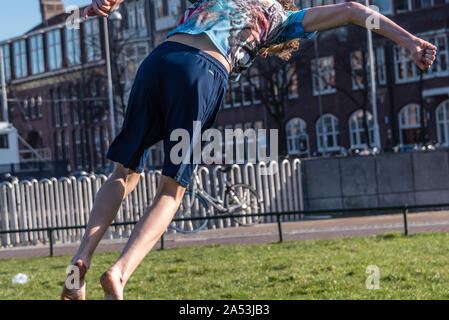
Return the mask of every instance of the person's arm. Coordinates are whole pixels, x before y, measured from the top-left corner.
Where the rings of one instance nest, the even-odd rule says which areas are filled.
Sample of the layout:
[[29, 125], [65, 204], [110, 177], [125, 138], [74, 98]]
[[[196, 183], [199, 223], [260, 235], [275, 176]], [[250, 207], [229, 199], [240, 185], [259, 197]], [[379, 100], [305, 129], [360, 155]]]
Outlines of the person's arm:
[[92, 3], [85, 8], [83, 13], [83, 17], [86, 18], [89, 16], [95, 16], [99, 15], [107, 18], [112, 11], [121, 3], [125, 0], [92, 0]]
[[[306, 32], [319, 31], [334, 28], [348, 23], [352, 23], [367, 28], [367, 21], [379, 21], [379, 29], [372, 28], [373, 31], [394, 41], [394, 42], [410, 51], [412, 59], [421, 70], [429, 69], [435, 59], [436, 47], [428, 42], [421, 39], [413, 35], [383, 15], [371, 9], [356, 2], [350, 2], [333, 5], [319, 6], [308, 9], [302, 21], [302, 26]], [[372, 16], [375, 20], [369, 20]]]

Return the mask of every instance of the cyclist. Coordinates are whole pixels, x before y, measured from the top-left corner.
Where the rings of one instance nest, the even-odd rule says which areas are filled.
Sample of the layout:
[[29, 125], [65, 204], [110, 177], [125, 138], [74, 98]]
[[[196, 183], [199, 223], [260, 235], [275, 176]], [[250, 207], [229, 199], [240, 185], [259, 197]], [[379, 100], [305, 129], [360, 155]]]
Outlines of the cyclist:
[[[140, 66], [131, 92], [122, 130], [110, 146], [107, 157], [117, 163], [115, 170], [97, 193], [87, 228], [78, 251], [71, 262], [80, 270], [81, 288], [75, 289], [63, 288], [62, 299], [83, 299], [85, 295], [84, 276], [90, 265], [92, 254], [110, 224], [114, 219], [123, 199], [134, 189], [138, 181], [151, 146], [160, 140], [164, 140], [165, 157], [160, 184], [152, 206], [142, 215], [122, 253], [113, 266], [103, 274], [100, 281], [105, 293], [105, 299], [122, 299], [124, 286], [138, 265], [153, 247], [171, 221], [182, 198], [195, 164], [173, 163], [170, 156], [174, 142], [169, 139], [173, 129], [182, 128], [187, 130], [192, 138], [192, 121], [201, 121], [203, 131], [212, 126], [221, 107], [229, 80], [237, 81], [241, 73], [247, 69], [258, 55], [265, 57], [271, 52], [287, 59], [298, 47], [300, 38], [311, 38], [316, 31], [325, 30], [351, 23], [364, 27], [368, 18], [374, 16], [379, 19], [380, 28], [372, 30], [390, 39], [410, 51], [413, 60], [421, 70], [429, 69], [435, 58], [436, 50], [435, 46], [411, 34], [384, 16], [355, 2], [350, 2], [296, 10], [292, 0], [198, 0], [190, 7], [182, 18], [180, 25], [169, 33], [166, 40], [153, 50]], [[85, 16], [107, 16], [122, 0], [94, 0], [85, 10]], [[199, 142], [191, 140], [191, 146]]]

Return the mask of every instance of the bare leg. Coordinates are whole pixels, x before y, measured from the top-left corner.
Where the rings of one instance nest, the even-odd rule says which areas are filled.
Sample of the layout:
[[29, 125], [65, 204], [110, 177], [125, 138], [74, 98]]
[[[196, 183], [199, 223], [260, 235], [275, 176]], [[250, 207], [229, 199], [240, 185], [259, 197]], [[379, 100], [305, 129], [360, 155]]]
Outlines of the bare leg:
[[132, 192], [136, 186], [140, 178], [140, 174], [128, 169], [118, 163], [113, 173], [97, 192], [87, 227], [82, 239], [79, 249], [71, 261], [72, 265], [78, 266], [81, 286], [80, 289], [74, 289], [70, 290], [64, 285], [61, 297], [63, 300], [80, 299], [85, 299], [85, 290], [84, 277], [90, 265], [92, 256], [97, 246], [107, 229], [115, 218], [122, 202], [124, 198]]
[[171, 178], [163, 176], [153, 203], [148, 212], [143, 215], [134, 229], [127, 244], [122, 253], [114, 265], [103, 274], [100, 281], [105, 293], [104, 299], [123, 299], [123, 289], [126, 283], [134, 271], [143, 259], [150, 251], [167, 228], [178, 208], [186, 189]]

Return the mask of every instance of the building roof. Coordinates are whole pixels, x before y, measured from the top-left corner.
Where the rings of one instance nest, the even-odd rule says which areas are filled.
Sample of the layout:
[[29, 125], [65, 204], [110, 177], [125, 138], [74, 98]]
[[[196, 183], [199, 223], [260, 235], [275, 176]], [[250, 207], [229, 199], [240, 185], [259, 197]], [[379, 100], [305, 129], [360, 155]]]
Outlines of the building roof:
[[[56, 15], [53, 17], [47, 20], [42, 22], [31, 29], [24, 34], [25, 35], [41, 29], [60, 24], [65, 22], [67, 18], [73, 14], [74, 13], [68, 13], [64, 12]], [[80, 19], [84, 10], [87, 6], [88, 5], [80, 7]]]

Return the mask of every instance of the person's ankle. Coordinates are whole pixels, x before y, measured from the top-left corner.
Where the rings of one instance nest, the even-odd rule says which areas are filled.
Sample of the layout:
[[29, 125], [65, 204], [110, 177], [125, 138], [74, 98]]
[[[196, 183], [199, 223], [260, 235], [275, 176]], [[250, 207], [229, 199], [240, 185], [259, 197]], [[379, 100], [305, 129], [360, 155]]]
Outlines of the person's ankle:
[[90, 266], [90, 264], [86, 258], [76, 256], [71, 260], [71, 264], [74, 265], [78, 265], [76, 266], [81, 267], [86, 270], [84, 271], [87, 272]]

